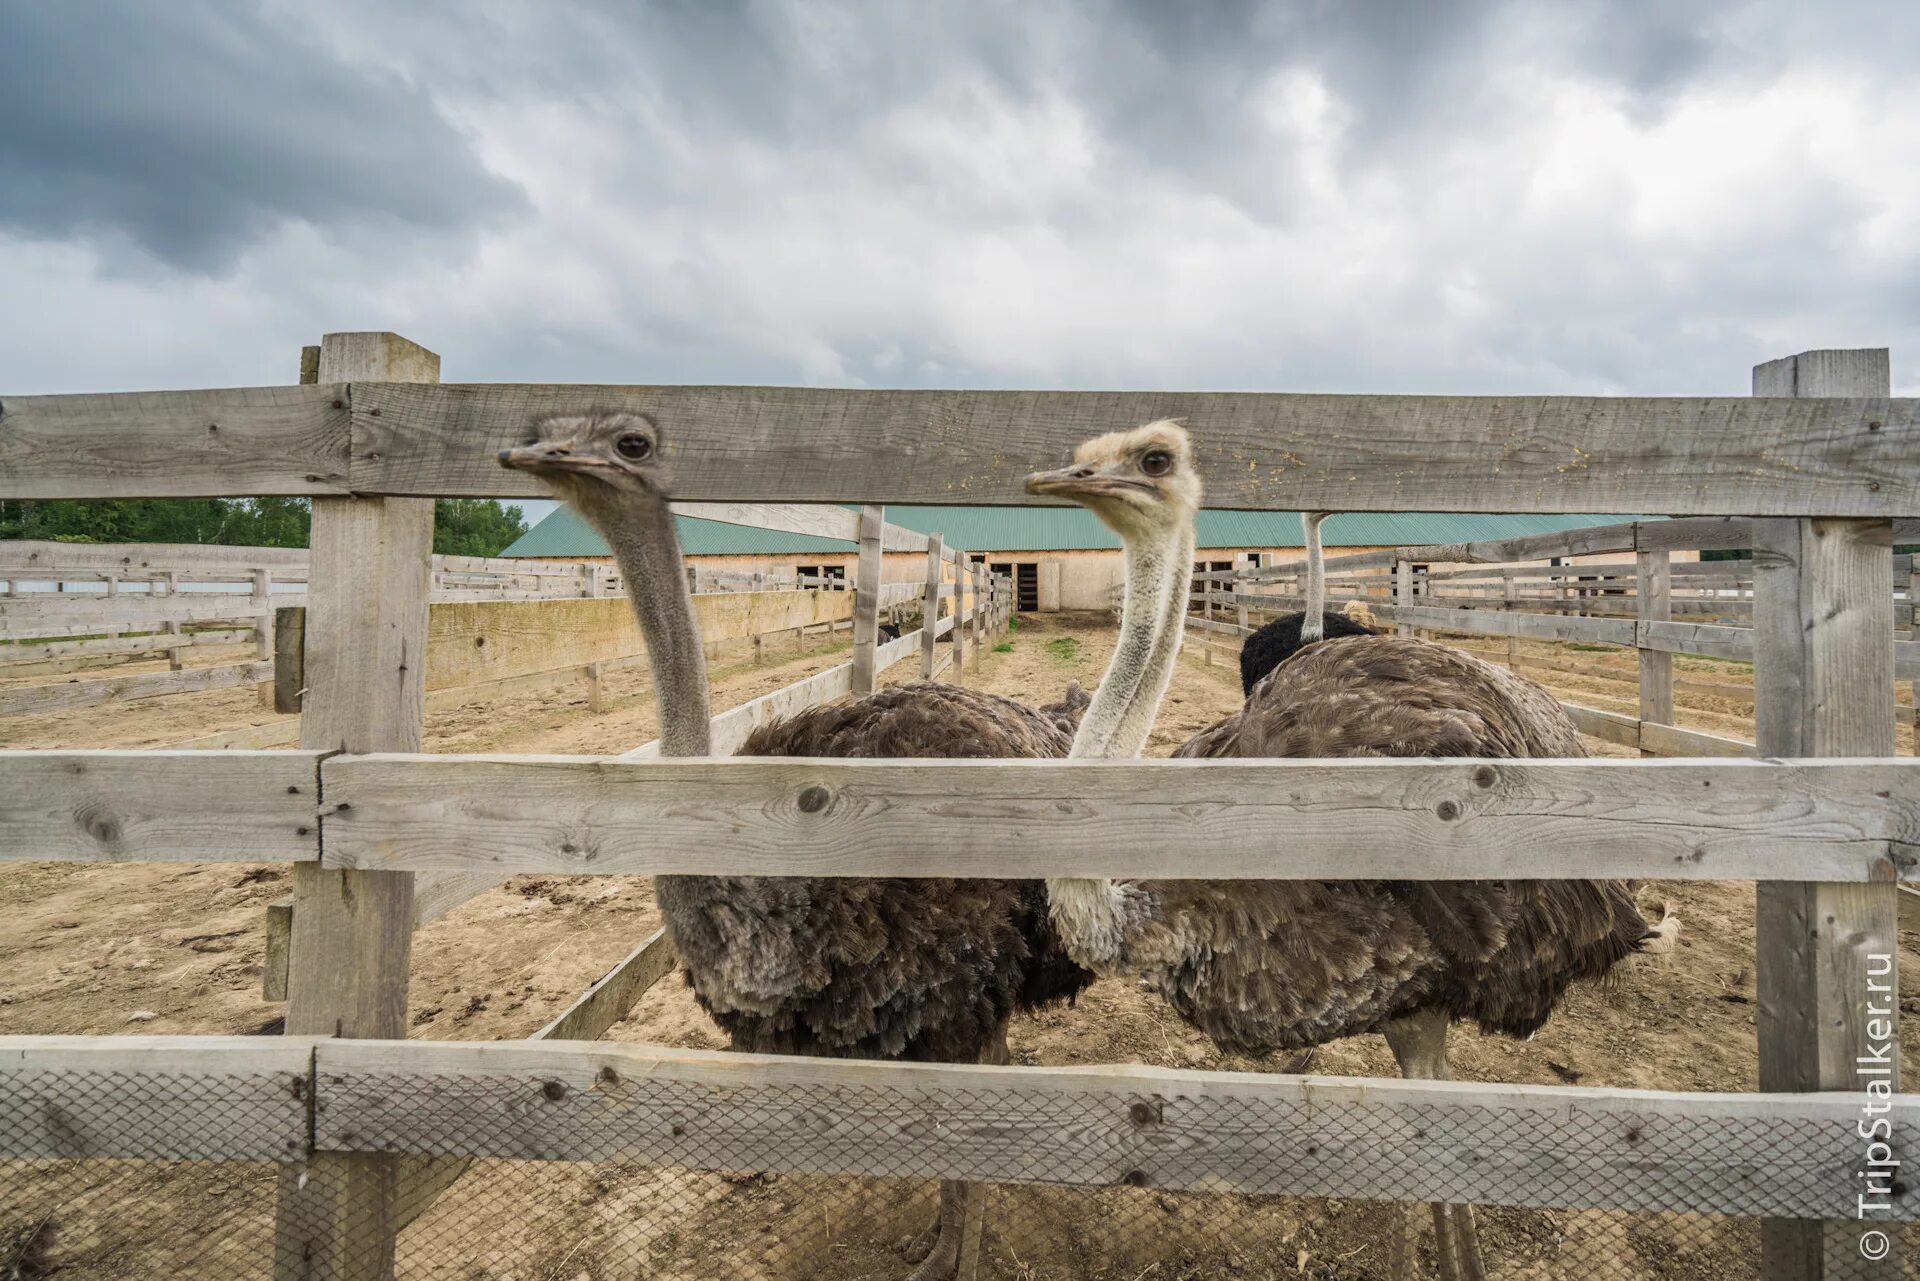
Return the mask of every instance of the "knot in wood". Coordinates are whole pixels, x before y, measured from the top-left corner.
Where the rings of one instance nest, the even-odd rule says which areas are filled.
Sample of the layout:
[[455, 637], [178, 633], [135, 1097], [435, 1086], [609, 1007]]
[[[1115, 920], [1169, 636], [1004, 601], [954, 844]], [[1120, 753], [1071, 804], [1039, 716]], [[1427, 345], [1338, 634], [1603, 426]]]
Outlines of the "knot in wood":
[[557, 1080], [548, 1080], [542, 1087], [541, 1092], [547, 1100], [557, 1102], [563, 1100], [568, 1091], [565, 1084]]
[[1122, 1176], [1122, 1181], [1125, 1185], [1135, 1187], [1145, 1187], [1150, 1185], [1150, 1178], [1143, 1170], [1135, 1169], [1127, 1172]]
[[607, 1087], [617, 1087], [621, 1082], [621, 1078], [618, 1072], [611, 1066], [603, 1066], [596, 1075], [596, 1084]]
[[1129, 1108], [1129, 1114], [1133, 1122], [1140, 1125], [1148, 1124], [1154, 1119], [1153, 1110], [1145, 1101], [1134, 1101]]
[[823, 811], [828, 805], [831, 799], [831, 794], [827, 788], [816, 784], [803, 789], [796, 800], [801, 812], [811, 814]]
[[1497, 780], [1497, 774], [1494, 767], [1483, 765], [1476, 768], [1473, 773], [1473, 781], [1479, 788], [1491, 788]]
[[1459, 817], [1460, 809], [1457, 803], [1451, 800], [1442, 800], [1436, 807], [1436, 816], [1443, 821], [1453, 821]]

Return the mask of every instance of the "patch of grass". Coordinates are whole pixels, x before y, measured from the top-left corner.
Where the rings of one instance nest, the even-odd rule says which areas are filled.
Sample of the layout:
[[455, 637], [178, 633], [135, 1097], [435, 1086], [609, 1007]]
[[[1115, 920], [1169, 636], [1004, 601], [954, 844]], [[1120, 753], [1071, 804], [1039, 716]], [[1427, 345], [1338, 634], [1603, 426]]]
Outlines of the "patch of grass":
[[1010, 641], [1001, 641], [993, 646], [992, 652], [999, 653], [1003, 653], [1012, 652], [1014, 647], [1012, 642]]
[[1007, 627], [1009, 632], [1013, 632], [1019, 630], [1021, 622], [1019, 615], [1014, 615], [1009, 617]]
[[1565, 644], [1565, 648], [1572, 651], [1587, 652], [1610, 653], [1619, 652], [1620, 647], [1610, 645], [1569, 642]]
[[1053, 639], [1046, 644], [1047, 651], [1062, 661], [1076, 661], [1081, 657], [1079, 641], [1075, 637], [1067, 636]]

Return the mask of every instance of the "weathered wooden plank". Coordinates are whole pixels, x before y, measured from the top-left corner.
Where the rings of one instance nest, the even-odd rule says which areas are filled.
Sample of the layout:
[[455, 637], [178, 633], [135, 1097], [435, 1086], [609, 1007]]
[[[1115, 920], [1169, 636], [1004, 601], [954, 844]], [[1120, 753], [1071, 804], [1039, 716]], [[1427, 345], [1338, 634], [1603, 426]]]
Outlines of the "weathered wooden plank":
[[[1757, 750], [1770, 755], [1870, 757], [1892, 753], [1895, 734], [1888, 709], [1893, 697], [1892, 602], [1885, 585], [1891, 562], [1891, 522], [1757, 518], [1753, 523]], [[1760, 885], [1756, 906], [1757, 1022], [1761, 1083], [1774, 1090], [1864, 1089], [1861, 1065], [1882, 1061], [1887, 1085], [1897, 1090], [1899, 1064], [1898, 903], [1893, 885], [1834, 884], [1809, 868], [1802, 884]], [[1762, 1270], [1771, 1278], [1900, 1277], [1904, 1251], [1897, 1246], [1878, 1259], [1861, 1256], [1862, 1213], [1831, 1216], [1830, 1222], [1777, 1219], [1762, 1224]], [[1890, 383], [1888, 353], [1871, 350], [1806, 352], [1754, 368], [1755, 398], [1884, 393]]]
[[248, 596], [222, 593], [186, 593], [157, 596], [41, 593], [8, 598], [0, 607], [0, 628], [13, 635], [33, 634], [34, 627], [82, 625], [103, 630], [114, 627], [124, 628], [167, 621], [182, 623], [208, 622], [257, 618], [264, 610]]
[[679, 502], [672, 505], [676, 515], [755, 528], [775, 530], [836, 540], [852, 544], [859, 539], [859, 513], [842, 506], [830, 504], [808, 505], [779, 503]]
[[350, 423], [345, 387], [320, 385], [58, 396], [0, 396], [0, 495], [9, 498], [81, 498], [339, 494], [347, 492]]
[[[1637, 525], [1633, 521], [1574, 530], [1500, 540], [1484, 540], [1460, 544], [1416, 545], [1329, 557], [1325, 563], [1329, 572], [1369, 569], [1391, 569], [1397, 561], [1404, 560], [1429, 563], [1498, 564], [1545, 559], [1556, 556], [1585, 555], [1634, 550]], [[1259, 571], [1256, 582], [1299, 575], [1301, 568], [1296, 564]]]
[[251, 630], [226, 629], [187, 633], [179, 637], [153, 634], [0, 646], [0, 669], [8, 677], [29, 675], [43, 669], [41, 665], [79, 660], [125, 658], [169, 648], [187, 648], [236, 644], [252, 638]]
[[[305, 692], [301, 700], [301, 746], [321, 750], [418, 751], [423, 730], [434, 509], [431, 499], [316, 498], [312, 503], [309, 589], [303, 639]], [[404, 1039], [415, 890], [412, 874], [305, 866], [294, 871], [286, 1033]], [[297, 1170], [282, 1169], [277, 1186], [274, 1253], [276, 1281], [301, 1281], [320, 1274], [342, 1281], [384, 1281], [393, 1274], [397, 1164], [387, 1156], [317, 1156]], [[439, 356], [391, 332], [323, 335], [320, 376], [326, 382], [376, 378], [438, 380]]]
[[305, 548], [295, 548], [186, 544], [101, 543], [92, 544], [22, 539], [0, 541], [0, 571], [19, 571], [20, 577], [30, 577], [32, 572], [129, 570], [136, 571], [230, 569], [240, 571], [263, 567], [285, 570], [305, 569], [309, 559]]
[[[1709, 1094], [1187, 1071], [1139, 1066], [1041, 1068], [832, 1061], [588, 1042], [415, 1043], [337, 1042], [316, 1047], [316, 1147], [356, 1151], [374, 1134], [391, 1150], [457, 1157], [624, 1162], [709, 1169], [1149, 1187], [1249, 1193], [1744, 1214], [1834, 1215], [1853, 1204], [1858, 1095]], [[1888, 1112], [1897, 1127], [1920, 1122], [1920, 1101], [1902, 1095]], [[1917, 1196], [1903, 1191], [1891, 1218], [1915, 1218]]]
[[0, 860], [121, 861], [316, 861], [320, 855], [316, 816], [319, 752], [234, 753], [161, 750], [127, 751], [0, 751]]
[[884, 508], [868, 505], [862, 508], [859, 518], [859, 553], [856, 573], [852, 668], [852, 691], [857, 695], [871, 693], [874, 687], [874, 652], [877, 642], [882, 568], [881, 533], [884, 523]]
[[355, 382], [352, 482], [359, 493], [533, 495], [533, 481], [494, 466], [493, 453], [516, 439], [532, 416], [594, 407], [650, 412], [673, 440], [677, 492], [693, 501], [1025, 503], [1024, 474], [1055, 462], [1088, 435], [1171, 415], [1188, 419], [1212, 507], [1282, 510], [1309, 508], [1337, 489], [1344, 510], [1416, 510], [1439, 502], [1456, 511], [1659, 511], [1675, 514], [1739, 514], [1816, 511], [1860, 516], [1920, 512], [1920, 478], [1904, 463], [1920, 450], [1920, 402], [1871, 398], [1800, 401], [1688, 398], [1331, 396], [1278, 394], [851, 391], [801, 388], [476, 385], [426, 387]]
[[1754, 744], [1741, 740], [1654, 722], [1645, 722], [1640, 727], [1639, 746], [1645, 751], [1658, 755], [1672, 757], [1755, 757], [1759, 754]]
[[936, 664], [936, 642], [939, 636], [940, 604], [942, 597], [942, 561], [943, 545], [941, 534], [931, 535], [927, 553], [926, 578], [922, 599], [921, 658], [921, 676], [923, 680], [933, 680]]
[[1560, 702], [1580, 733], [1630, 747], [1643, 747], [1641, 736], [1642, 727], [1637, 718], [1564, 701]]
[[[1666, 652], [1640, 647], [1636, 652], [1638, 674], [1639, 716], [1641, 720], [1670, 725], [1674, 722], [1674, 687], [1672, 657]], [[1640, 624], [1669, 621], [1672, 614], [1671, 552], [1661, 550], [1642, 550], [1637, 555], [1636, 617]], [[1636, 641], [1642, 633], [1636, 628]]]
[[1677, 514], [1825, 512], [1846, 515], [1907, 515], [1920, 505], [1920, 479], [1900, 464], [1920, 447], [1920, 403], [1871, 397], [1798, 400], [1356, 396], [1216, 393], [921, 392], [738, 387], [433, 386], [359, 380], [352, 384], [0, 399], [0, 473], [7, 497], [91, 497], [340, 492], [346, 407], [352, 408], [351, 484], [363, 494], [528, 496], [532, 481], [491, 465], [494, 452], [517, 437], [530, 415], [596, 406], [646, 409], [674, 433], [679, 491], [699, 500], [1026, 503], [1020, 479], [1091, 433], [1172, 413], [1186, 416], [1197, 439], [1211, 506], [1279, 510], [1314, 506], [1336, 484], [1346, 510], [1408, 510], [1442, 497], [1458, 511], [1659, 510]]
[[1754, 653], [1752, 629], [1677, 621], [1639, 623], [1635, 642], [1644, 650], [1740, 660], [1752, 660]]
[[[740, 747], [756, 728], [790, 716], [809, 707], [824, 704], [851, 692], [852, 664], [846, 663], [827, 669], [715, 716], [711, 720], [712, 748], [716, 755], [729, 755]], [[654, 739], [618, 757], [624, 761], [659, 758], [659, 740]], [[881, 648], [883, 652], [901, 644], [896, 640]], [[897, 661], [897, 655], [887, 656], [887, 662]]]
[[145, 673], [96, 680], [49, 683], [0, 692], [0, 716], [40, 714], [60, 710], [265, 683], [274, 680], [273, 662], [253, 662], [189, 668], [177, 671]]
[[323, 764], [329, 866], [423, 870], [619, 874], [1300, 877], [1435, 879], [1580, 876], [1763, 879], [1816, 873], [1832, 881], [1913, 875], [1920, 827], [1920, 764], [1906, 758], [1854, 763], [1642, 761], [1035, 762], [742, 759], [703, 761], [625, 761], [607, 758], [398, 756], [333, 757]]
[[313, 1042], [308, 1039], [194, 1036], [140, 1037], [0, 1036], [0, 1159], [288, 1161], [306, 1151]]
[[583, 992], [567, 1010], [536, 1033], [534, 1040], [593, 1041], [627, 1016], [633, 1005], [658, 981], [672, 971], [678, 956], [664, 928], [655, 931], [622, 961]]
[[263, 937], [264, 953], [261, 997], [264, 1002], [275, 1003], [284, 1002], [287, 998], [293, 912], [293, 899], [288, 897], [267, 904]]

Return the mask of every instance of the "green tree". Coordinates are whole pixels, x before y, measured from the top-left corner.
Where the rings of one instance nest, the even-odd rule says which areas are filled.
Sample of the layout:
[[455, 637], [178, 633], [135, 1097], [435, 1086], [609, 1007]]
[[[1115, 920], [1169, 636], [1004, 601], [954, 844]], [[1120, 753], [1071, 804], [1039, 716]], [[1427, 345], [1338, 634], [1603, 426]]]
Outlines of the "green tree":
[[[311, 513], [309, 499], [293, 497], [260, 497], [236, 499], [99, 500], [0, 500], [0, 539], [41, 539], [78, 542], [188, 543], [239, 546], [304, 547], [309, 544]], [[489, 499], [444, 499], [436, 501], [434, 551], [445, 554], [493, 557], [528, 530], [521, 508]]]
[[504, 506], [494, 499], [438, 499], [435, 508], [434, 551], [441, 554], [486, 557], [496, 556], [514, 541], [527, 532], [527, 525], [520, 506]]

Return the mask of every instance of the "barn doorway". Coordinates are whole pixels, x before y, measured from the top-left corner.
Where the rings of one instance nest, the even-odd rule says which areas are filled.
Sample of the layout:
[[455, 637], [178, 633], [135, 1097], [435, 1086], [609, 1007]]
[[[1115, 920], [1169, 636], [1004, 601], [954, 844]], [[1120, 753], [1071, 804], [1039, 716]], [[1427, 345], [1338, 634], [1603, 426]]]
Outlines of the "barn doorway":
[[1039, 610], [1038, 562], [999, 562], [992, 565], [992, 573], [1010, 576], [1013, 581], [1015, 610], [1019, 612], [1032, 613]]

